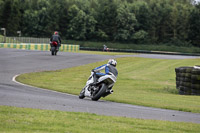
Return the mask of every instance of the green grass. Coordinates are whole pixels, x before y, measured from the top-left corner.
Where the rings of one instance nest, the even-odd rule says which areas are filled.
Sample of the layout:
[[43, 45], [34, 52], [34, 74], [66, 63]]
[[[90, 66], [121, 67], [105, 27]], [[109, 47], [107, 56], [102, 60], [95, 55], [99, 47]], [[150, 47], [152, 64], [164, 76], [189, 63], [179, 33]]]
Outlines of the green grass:
[[90, 51], [80, 50], [79, 53], [93, 54], [104, 55], [132, 55], [136, 53], [132, 53], [118, 52], [110, 52], [96, 51]]
[[[151, 59], [143, 58], [128, 57], [124, 58], [117, 58], [119, 75], [117, 81], [117, 82], [113, 88], [114, 89], [114, 93], [103, 99], [106, 100], [124, 103], [160, 108], [176, 110], [191, 112], [200, 113], [200, 97], [198, 96], [179, 95], [175, 87], [175, 68], [182, 66], [192, 66], [196, 65], [200, 63], [200, 59], [171, 60], [161, 59]], [[89, 75], [90, 75], [90, 70], [102, 64], [106, 63], [106, 61], [85, 65], [61, 70], [53, 71], [38, 72], [34, 73], [20, 75], [16, 80], [23, 83], [39, 87], [62, 92], [78, 95], [80, 91], [85, 84]], [[51, 82], [56, 81], [58, 82]]]
[[146, 120], [130, 118], [120, 117], [105, 116], [85, 113], [68, 112], [56, 111], [52, 111], [36, 109], [19, 108], [15, 107], [0, 106], [0, 132], [4, 133], [18, 133], [25, 132], [27, 133], [32, 132], [43, 133], [47, 132], [60, 133], [114, 133], [123, 133], [142, 132], [155, 133], [160, 132], [164, 132], [177, 133], [177, 132], [184, 133], [199, 132], [200, 128], [199, 124], [179, 122], [174, 122], [154, 120]]
[[189, 46], [178, 46], [171, 44], [172, 45], [162, 44], [138, 44], [124, 43], [120, 43], [114, 42], [116, 43], [110, 42], [98, 42], [84, 41], [80, 41], [68, 40], [62, 43], [73, 44], [77, 44], [81, 46], [82, 47], [87, 47], [98, 48], [103, 49], [103, 45], [105, 44], [109, 47], [107, 48], [116, 49], [126, 49], [139, 50], [156, 51], [163, 51], [174, 52], [191, 53], [200, 53], [200, 49], [199, 47]]

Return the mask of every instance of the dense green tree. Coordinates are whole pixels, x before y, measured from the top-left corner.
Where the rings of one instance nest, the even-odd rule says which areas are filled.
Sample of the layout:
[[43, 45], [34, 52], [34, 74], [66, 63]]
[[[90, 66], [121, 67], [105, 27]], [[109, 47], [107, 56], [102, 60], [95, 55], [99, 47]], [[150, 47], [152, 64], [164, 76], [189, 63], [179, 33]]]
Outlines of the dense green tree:
[[8, 18], [8, 22], [10, 23], [7, 23], [7, 28], [8, 34], [13, 35], [17, 35], [17, 31], [20, 30], [21, 30], [20, 27], [20, 23], [21, 19], [20, 21], [21, 16], [20, 7], [19, 9], [20, 5], [20, 4], [18, 0], [13, 0], [12, 3], [11, 9], [11, 13], [9, 17]]
[[59, 31], [59, 20], [61, 7], [59, 3], [59, 1], [55, 0], [49, 0], [49, 6], [47, 8], [48, 17], [47, 21], [48, 21], [46, 25], [46, 29], [45, 27], [47, 33], [49, 33], [46, 35], [51, 36], [49, 35], [53, 34], [54, 31]]
[[[3, 9], [2, 7], [1, 12], [2, 10], [1, 17], [1, 27], [6, 28], [7, 32], [7, 34], [8, 36], [11, 29], [12, 31], [12, 27], [9, 27], [9, 26], [11, 22], [9, 22], [11, 15], [13, 14], [12, 9], [12, 1], [11, 0], [8, 0], [4, 1]], [[1, 2], [2, 3], [3, 5], [3, 2]]]
[[44, 37], [49, 34], [47, 27], [49, 22], [50, 22], [50, 17], [49, 19], [47, 8], [49, 5], [49, 3], [45, 0], [40, 0], [36, 3], [34, 2], [30, 4], [34, 4], [34, 8], [30, 8], [26, 10], [25, 11], [23, 15], [23, 27], [22, 34], [23, 32], [25, 36], [43, 37]]
[[137, 30], [143, 30], [148, 31], [150, 27], [150, 22], [152, 18], [151, 17], [151, 12], [147, 3], [143, 1], [140, 1], [136, 2], [133, 4], [131, 6], [132, 9], [135, 14], [137, 21], [136, 31]]
[[50, 5], [48, 1], [44, 0], [39, 0], [38, 3], [38, 10], [37, 8], [38, 14], [37, 13], [38, 18], [38, 22], [37, 26], [38, 25], [37, 29], [37, 33], [39, 33], [38, 36], [40, 37], [44, 37], [45, 35], [49, 35], [50, 33], [49, 31], [48, 33], [47, 25], [51, 20], [48, 14], [48, 8]]
[[69, 25], [70, 28], [68, 30], [69, 37], [72, 39], [81, 40], [85, 40], [86, 38], [85, 33], [86, 35], [86, 15], [84, 11], [79, 9], [76, 5], [73, 5], [73, 6], [69, 8], [68, 15], [70, 20]]
[[24, 13], [23, 18], [24, 22], [23, 20], [23, 27], [24, 27], [22, 31], [22, 33], [26, 36], [30, 36], [37, 37], [37, 28], [39, 20], [38, 19], [38, 12], [33, 10], [26, 10]]
[[177, 36], [178, 32], [178, 24], [179, 26], [178, 19], [178, 11], [177, 6], [175, 3], [172, 8], [172, 11], [170, 13], [170, 17], [169, 18], [171, 22], [170, 26], [171, 32], [171, 34], [170, 34], [173, 39], [176, 40], [178, 37], [177, 38], [178, 34]]
[[115, 41], [141, 44], [142, 43], [150, 43], [157, 44], [164, 43], [178, 45], [183, 45], [191, 43], [194, 45], [199, 46], [200, 42], [200, 25], [199, 27], [200, 21], [199, 4], [195, 3], [195, 0], [0, 0], [0, 27], [6, 27], [8, 36], [16, 36], [18, 30], [21, 30], [23, 36], [43, 37], [50, 37], [54, 31], [59, 31], [63, 39], [87, 40], [106, 41]]
[[[3, 17], [3, 13], [4, 5], [4, 1], [2, 0], [0, 0], [0, 19], [1, 17], [0, 22], [0, 28], [4, 28], [3, 27], [4, 20], [2, 19]], [[1, 31], [0, 33], [1, 35]]]
[[67, 33], [68, 27], [69, 29], [68, 25], [69, 21], [70, 21], [68, 17], [68, 9], [70, 6], [67, 1], [58, 1], [60, 6], [59, 15], [59, 23], [58, 21], [59, 29], [59, 33], [63, 38], [63, 36], [65, 37]]
[[[95, 40], [94, 38], [95, 36], [96, 30], [96, 26], [97, 22], [94, 17], [95, 16], [90, 15], [86, 15], [86, 31], [85, 35], [86, 39]], [[93, 11], [92, 9], [91, 13]]]
[[134, 13], [132, 13], [127, 3], [122, 4], [118, 5], [117, 11], [117, 15], [115, 19], [116, 19], [116, 31], [114, 35], [114, 40], [121, 41], [128, 41], [132, 39], [132, 35], [133, 35], [135, 30], [134, 29], [137, 22], [136, 18]]
[[153, 1], [152, 0], [149, 4], [150, 11], [149, 14], [151, 18], [149, 29], [149, 31], [148, 32], [152, 43], [156, 43], [158, 42], [160, 38], [158, 37], [160, 37], [159, 30], [160, 32], [160, 27], [159, 27], [161, 24], [162, 17], [160, 17], [161, 12], [159, 11], [162, 10], [161, 6], [159, 5], [161, 4]]
[[[104, 40], [108, 40], [113, 41], [114, 39], [114, 34], [116, 33], [117, 27], [116, 29], [117, 23], [116, 24], [117, 8], [118, 6], [116, 5], [120, 3], [118, 3], [113, 0], [104, 0], [106, 1], [99, 0], [99, 2], [100, 6], [97, 9], [98, 17], [96, 18], [98, 23], [97, 26], [97, 35], [101, 35], [99, 36], [98, 37]], [[104, 37], [106, 38], [101, 38]]]
[[196, 8], [194, 9], [193, 10], [190, 17], [189, 22], [190, 20], [190, 27], [189, 36], [189, 40], [194, 44], [192, 45], [199, 46], [200, 48], [200, 3], [194, 7]]
[[132, 37], [132, 39], [133, 39], [135, 43], [144, 44], [142, 43], [147, 43], [148, 35], [148, 33], [147, 32], [143, 30], [140, 30], [136, 32]]

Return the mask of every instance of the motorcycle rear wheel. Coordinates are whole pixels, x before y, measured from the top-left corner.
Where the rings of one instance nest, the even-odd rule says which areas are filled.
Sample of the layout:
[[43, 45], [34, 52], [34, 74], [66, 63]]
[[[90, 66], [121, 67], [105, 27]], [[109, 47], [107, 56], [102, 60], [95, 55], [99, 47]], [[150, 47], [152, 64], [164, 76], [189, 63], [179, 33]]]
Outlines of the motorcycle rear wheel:
[[51, 54], [54, 55], [54, 51], [51, 51]]
[[103, 95], [106, 91], [107, 87], [105, 83], [102, 83], [99, 90], [91, 99], [94, 101], [98, 101]]
[[51, 47], [51, 55], [55, 55], [55, 47]]

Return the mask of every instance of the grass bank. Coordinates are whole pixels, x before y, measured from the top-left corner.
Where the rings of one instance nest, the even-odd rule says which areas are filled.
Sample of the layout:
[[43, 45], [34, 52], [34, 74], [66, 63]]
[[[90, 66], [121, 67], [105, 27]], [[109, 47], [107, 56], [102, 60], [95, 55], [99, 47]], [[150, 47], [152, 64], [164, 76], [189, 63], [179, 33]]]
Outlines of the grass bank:
[[33, 132], [42, 133], [47, 132], [70, 133], [103, 133], [101, 132], [107, 133], [111, 133], [146, 132], [153, 132], [151, 133], [164, 132], [176, 133], [179, 132], [184, 133], [199, 132], [200, 128], [199, 124], [179, 122], [174, 122], [154, 120], [146, 120], [130, 118], [120, 117], [103, 116], [99, 115], [84, 113], [67, 112], [57, 111], [53, 111], [34, 109], [20, 108], [14, 107], [0, 106], [0, 132], [13, 133], [24, 132], [28, 133], [29, 132]]
[[[129, 104], [146, 106], [160, 108], [177, 110], [191, 112], [200, 113], [200, 96], [191, 96], [179, 95], [175, 87], [175, 68], [182, 66], [193, 66], [200, 62], [200, 59], [171, 60], [161, 59], [153, 59], [130, 57], [126, 57], [122, 58], [117, 58], [119, 75], [117, 81], [117, 82], [113, 88], [115, 93], [103, 99], [108, 100], [116, 102], [127, 103]], [[62, 92], [78, 95], [82, 87], [84, 86], [87, 79], [90, 74], [91, 69], [92, 69], [107, 62], [108, 61], [102, 61], [104, 62], [99, 62], [81, 66], [61, 70], [53, 71], [48, 71], [25, 74], [20, 75], [16, 80], [23, 83], [39, 87]], [[51, 82], [56, 81], [58, 82]]]
[[96, 51], [92, 51], [80, 50], [79, 53], [92, 54], [105, 55], [132, 55], [137, 53], [132, 53], [118, 52], [110, 52]]
[[164, 51], [173, 52], [190, 53], [200, 53], [200, 47], [188, 46], [178, 46], [171, 44], [172, 45], [162, 44], [156, 44], [158, 45], [152, 44], [131, 44], [121, 43], [103, 42], [99, 42], [81, 41], [68, 40], [64, 43], [71, 44], [77, 44], [81, 46], [82, 47], [87, 47], [98, 48], [103, 49], [103, 45], [106, 44], [109, 48], [118, 49], [126, 49], [139, 50], [156, 51]]

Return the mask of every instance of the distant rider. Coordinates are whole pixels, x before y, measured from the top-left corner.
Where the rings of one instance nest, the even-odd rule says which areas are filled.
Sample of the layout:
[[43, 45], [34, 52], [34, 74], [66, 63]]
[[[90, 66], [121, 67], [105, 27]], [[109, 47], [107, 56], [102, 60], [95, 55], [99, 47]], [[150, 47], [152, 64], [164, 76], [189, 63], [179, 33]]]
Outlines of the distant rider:
[[108, 53], [109, 49], [106, 45], [105, 45], [103, 45], [103, 51], [107, 51]]
[[59, 36], [57, 30], [56, 32], [55, 30], [54, 35], [52, 35], [52, 37], [50, 39], [50, 44], [52, 48], [52, 42], [57, 42], [57, 51], [61, 45], [61, 37]]

